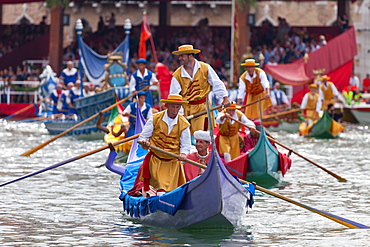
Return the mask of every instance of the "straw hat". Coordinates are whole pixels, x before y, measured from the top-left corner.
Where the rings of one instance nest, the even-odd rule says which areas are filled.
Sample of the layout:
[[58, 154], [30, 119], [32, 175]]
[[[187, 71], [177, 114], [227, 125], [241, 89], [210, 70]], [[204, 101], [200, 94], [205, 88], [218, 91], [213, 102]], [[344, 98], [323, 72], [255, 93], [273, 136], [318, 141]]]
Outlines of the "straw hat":
[[310, 83], [309, 88], [313, 88], [317, 89], [317, 85], [315, 84], [311, 84]]
[[226, 106], [226, 109], [241, 109], [241, 106], [238, 105], [234, 103], [230, 104], [227, 108]]
[[241, 66], [250, 67], [254, 67], [259, 66], [259, 63], [257, 63], [256, 64], [255, 59], [246, 59], [244, 63], [241, 64]]
[[326, 76], [328, 75], [324, 75], [321, 77], [321, 81], [325, 81], [323, 80], [327, 81], [330, 80], [330, 77]]
[[196, 54], [202, 51], [198, 49], [194, 49], [192, 45], [181, 45], [183, 46], [179, 46], [177, 51], [173, 51], [172, 54], [176, 55], [189, 54]]
[[187, 101], [182, 100], [182, 96], [181, 95], [169, 94], [167, 99], [161, 99], [161, 102], [165, 103], [180, 104], [186, 104], [189, 102]]

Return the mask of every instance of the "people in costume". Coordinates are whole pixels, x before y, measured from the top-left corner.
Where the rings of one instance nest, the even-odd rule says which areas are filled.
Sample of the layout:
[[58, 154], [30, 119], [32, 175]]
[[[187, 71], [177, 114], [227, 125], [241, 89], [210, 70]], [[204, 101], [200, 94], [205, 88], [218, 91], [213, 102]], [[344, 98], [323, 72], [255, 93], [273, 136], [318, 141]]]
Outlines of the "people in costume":
[[244, 124], [252, 128], [255, 128], [255, 124], [250, 120], [240, 111], [239, 112], [240, 107], [234, 103], [225, 109], [217, 116], [216, 121], [219, 125], [219, 133], [216, 138], [216, 143], [217, 151], [224, 156], [225, 161], [227, 162], [240, 156], [240, 150], [239, 137], [238, 132], [242, 125], [239, 123], [231, 119], [232, 118], [236, 119], [240, 121]]
[[[259, 139], [260, 133], [259, 133], [263, 127], [260, 121], [254, 121], [255, 127], [255, 129], [250, 129], [250, 131], [248, 135], [244, 136], [243, 141], [243, 146], [240, 150], [240, 152], [241, 154], [250, 152], [256, 145]], [[269, 141], [273, 147], [274, 146], [276, 149], [275, 143], [270, 140]], [[272, 138], [272, 136], [265, 130], [266, 131], [266, 135]]]
[[58, 117], [61, 116], [62, 112], [57, 108], [62, 108], [62, 103], [59, 99], [63, 93], [63, 83], [59, 83], [55, 86], [57, 87], [50, 93], [50, 98], [52, 99], [53, 103], [53, 107], [52, 114], [56, 116], [54, 117]]
[[[204, 165], [208, 164], [210, 158], [209, 147], [211, 143], [211, 137], [209, 132], [200, 130], [198, 130], [194, 132], [194, 137], [196, 141], [196, 142], [195, 146], [197, 151], [190, 154], [186, 157], [188, 159]], [[189, 181], [200, 175], [205, 171], [201, 168], [186, 162], [184, 162], [183, 167], [184, 165], [184, 169], [186, 180], [187, 181]]]
[[315, 84], [310, 84], [309, 86], [310, 92], [306, 93], [303, 98], [302, 101], [300, 108], [303, 110], [305, 110], [305, 114], [307, 118], [308, 126], [309, 126], [314, 122], [312, 121], [319, 118], [319, 113], [321, 109], [322, 105], [319, 94], [317, 92], [317, 85]]
[[289, 107], [289, 103], [290, 104], [288, 99], [287, 96], [284, 91], [280, 89], [280, 83], [278, 82], [277, 81], [274, 85], [274, 89], [270, 92], [270, 96], [272, 104], [272, 106], [279, 109], [280, 110], [284, 110]]
[[167, 99], [162, 99], [161, 101], [166, 104], [167, 108], [166, 110], [156, 113], [145, 125], [142, 132], [139, 137], [139, 141], [142, 141], [142, 147], [148, 149], [149, 145], [152, 145], [179, 156], [179, 158], [177, 159], [158, 151], [151, 149], [146, 156], [143, 163], [140, 178], [144, 183], [144, 190], [145, 192], [149, 191], [149, 185], [158, 190], [170, 191], [176, 188], [186, 182], [183, 166], [181, 161], [185, 160], [186, 156], [191, 152], [189, 123], [185, 117], [179, 113], [181, 106], [188, 103], [188, 101], [182, 99], [181, 95], [174, 95], [170, 94]]
[[72, 61], [68, 61], [67, 63], [67, 67], [64, 69], [63, 70], [61, 74], [59, 79], [63, 82], [66, 87], [69, 82], [75, 83], [77, 81], [78, 77], [78, 71], [77, 69], [73, 67], [73, 63]]
[[323, 102], [322, 105], [323, 109], [327, 109], [327, 107], [329, 104], [333, 104], [336, 102], [339, 93], [334, 83], [329, 81], [330, 79], [331, 78], [326, 75], [323, 75], [321, 78], [321, 83], [319, 87], [319, 92], [320, 98]]
[[148, 119], [152, 118], [153, 112], [151, 107], [152, 106], [145, 102], [146, 100], [146, 93], [142, 91], [141, 91], [137, 93], [137, 101], [135, 102], [130, 103], [125, 109], [123, 113], [123, 115], [129, 117], [129, 120], [130, 126], [126, 135], [126, 137], [130, 137], [130, 136], [134, 135], [136, 123], [136, 108], [139, 107], [141, 111], [144, 118], [144, 119]]
[[[199, 61], [194, 56], [201, 51], [198, 49], [194, 49], [192, 45], [186, 45], [178, 46], [178, 50], [171, 52], [175, 55], [178, 55], [181, 66], [173, 73], [173, 75], [170, 87], [170, 94], [177, 94], [182, 96], [184, 100], [189, 101], [189, 104], [183, 106], [184, 115], [189, 116], [206, 110], [206, 98], [210, 91], [212, 85], [212, 90], [217, 97], [223, 99], [222, 105], [225, 105], [230, 103], [224, 83], [220, 79], [215, 71], [209, 64]], [[191, 125], [190, 129], [192, 136], [196, 130], [201, 130], [208, 129], [208, 124], [204, 121], [207, 117], [206, 114], [190, 120]], [[214, 121], [213, 116], [211, 121]]]
[[[145, 59], [141, 58], [137, 60], [137, 64], [139, 68], [138, 70], [134, 72], [131, 76], [130, 83], [130, 91], [134, 93], [148, 86], [153, 85], [157, 85], [158, 83], [158, 79], [157, 79], [155, 74], [151, 71], [146, 68], [147, 61]], [[146, 92], [146, 101], [149, 105], [153, 106], [153, 99], [151, 91], [147, 89], [145, 92]]]
[[[260, 64], [256, 63], [254, 59], [247, 59], [240, 65], [245, 67], [246, 71], [240, 76], [239, 80], [238, 99], [237, 103], [240, 105], [244, 103], [244, 104], [248, 104], [254, 101], [261, 99], [266, 99], [261, 101], [262, 111], [266, 110], [270, 106], [272, 105], [270, 97], [269, 81], [268, 80], [265, 72], [261, 69], [256, 67]], [[252, 119], [259, 119], [260, 115], [259, 104], [257, 103], [247, 107], [245, 110], [245, 114], [247, 118]], [[263, 115], [263, 111], [261, 114]]]

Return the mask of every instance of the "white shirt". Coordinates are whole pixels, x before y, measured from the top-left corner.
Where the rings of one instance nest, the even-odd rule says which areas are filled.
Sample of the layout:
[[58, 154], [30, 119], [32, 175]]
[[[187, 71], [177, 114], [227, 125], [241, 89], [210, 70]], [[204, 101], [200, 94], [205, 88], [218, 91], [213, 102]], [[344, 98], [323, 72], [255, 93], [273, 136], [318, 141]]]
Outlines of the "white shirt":
[[[243, 114], [240, 120], [243, 124], [247, 125], [247, 126], [255, 128], [255, 124], [244, 115]], [[216, 122], [220, 124], [224, 124], [226, 118], [222, 120], [221, 121], [221, 117], [225, 115], [225, 113], [221, 113], [223, 112], [219, 113], [216, 119]], [[238, 119], [237, 113], [235, 111], [234, 113], [231, 117], [235, 119]], [[232, 125], [235, 121], [231, 119], [230, 118], [230, 122]]]
[[[284, 91], [275, 89], [274, 90], [270, 92], [270, 97], [272, 104], [273, 105], [277, 105], [277, 99], [281, 98], [280, 97], [281, 94], [282, 98], [281, 100], [283, 104], [289, 104], [288, 98], [287, 97]], [[276, 94], [276, 98], [275, 96]]]
[[[330, 83], [334, 96], [338, 97], [339, 92], [338, 91], [335, 85], [332, 83], [331, 85]], [[319, 91], [320, 99], [323, 100], [325, 99], [324, 96], [323, 92], [319, 86]], [[325, 85], [323, 82], [321, 83], [327, 90], [327, 85], [329, 84]]]
[[355, 86], [359, 88], [360, 86], [360, 81], [358, 77], [356, 76], [352, 76], [354, 77], [350, 77], [349, 83], [351, 86]]
[[[125, 109], [123, 113], [123, 114], [128, 113], [129, 115], [132, 111], [130, 104], [125, 108]], [[148, 119], [152, 118], [153, 112], [152, 113], [152, 109], [151, 107], [148, 111], [147, 118]], [[140, 109], [141, 111], [142, 112], [147, 109], [147, 107], [145, 103], [144, 101], [144, 103]], [[137, 104], [136, 105], [137, 107]]]
[[[180, 139], [180, 153], [183, 153], [187, 155], [189, 154], [191, 149], [190, 138], [190, 129], [188, 126], [186, 129], [181, 132]], [[148, 140], [152, 135], [154, 128], [153, 122], [153, 118], [150, 118], [146, 124], [145, 125], [142, 132], [139, 137], [139, 141]], [[167, 114], [167, 109], [161, 121], [163, 121], [167, 124], [168, 128], [168, 134], [172, 131], [173, 127], [177, 124], [178, 119], [178, 115], [173, 119], [169, 118]]]
[[[135, 78], [131, 75], [130, 84], [130, 92], [132, 92], [136, 91], [135, 86], [136, 86], [136, 82]], [[142, 79], [146, 76], [148, 75], [148, 71], [145, 67], [144, 74], [144, 75], [139, 71], [141, 70], [137, 70], [137, 76]], [[152, 76], [150, 80], [150, 85], [154, 84], [153, 83], [158, 81], [158, 79], [156, 77], [155, 73], [152, 73]], [[158, 90], [158, 87], [155, 85], [150, 87], [150, 90]], [[156, 89], [152, 89], [152, 87], [156, 87]]]
[[[208, 83], [212, 86], [212, 90], [215, 95], [219, 98], [223, 98], [227, 96], [228, 96], [224, 83], [220, 80], [218, 76], [212, 67], [208, 64], [207, 63], [208, 67], [208, 79], [207, 77]], [[195, 59], [195, 63], [193, 71], [193, 75], [190, 76], [183, 66], [181, 66], [181, 77], [188, 78], [192, 81], [196, 73], [200, 68], [200, 66], [199, 62]], [[174, 94], [179, 95], [182, 90], [180, 84], [175, 77], [172, 77], [170, 88], [170, 94]]]
[[[244, 82], [240, 77], [239, 79], [239, 85], [238, 94], [237, 98], [240, 99], [244, 100], [246, 92], [246, 86]], [[259, 79], [260, 77], [261, 84], [265, 91], [270, 87], [270, 85], [265, 72], [263, 71], [262, 70], [259, 74]], [[253, 84], [253, 79], [257, 77], [257, 75], [255, 71], [254, 72], [252, 78], [247, 72], [245, 78], [249, 83]]]
[[[310, 97], [312, 100], [314, 96], [310, 93], [306, 93], [303, 98], [302, 101], [300, 108], [303, 109], [305, 109], [308, 101], [308, 97]], [[316, 105], [316, 112], [320, 112], [322, 105], [320, 98], [319, 98]]]

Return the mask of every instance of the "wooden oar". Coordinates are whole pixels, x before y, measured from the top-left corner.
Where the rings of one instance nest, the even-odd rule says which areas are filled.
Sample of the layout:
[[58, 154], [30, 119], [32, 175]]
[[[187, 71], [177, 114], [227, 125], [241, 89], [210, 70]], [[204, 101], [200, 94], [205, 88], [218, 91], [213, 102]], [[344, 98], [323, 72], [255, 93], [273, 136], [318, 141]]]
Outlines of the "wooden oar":
[[[29, 105], [26, 107], [25, 107], [18, 111], [10, 115], [3, 119], [4, 120], [8, 120], [13, 117], [35, 106], [33, 105], [35, 104], [31, 104]], [[46, 97], [36, 102], [36, 104], [40, 104], [41, 103], [50, 97]]]
[[277, 117], [279, 116], [288, 114], [293, 113], [299, 111], [301, 111], [301, 109], [297, 108], [298, 109], [287, 110], [289, 111], [280, 112], [275, 114], [267, 115], [263, 116], [263, 119], [265, 119]]
[[[77, 156], [59, 163], [58, 163], [42, 169], [38, 171], [28, 174], [13, 180], [7, 182], [2, 184], [0, 184], [0, 187], [19, 181], [24, 179], [44, 172], [58, 167], [69, 163], [85, 157], [96, 153], [106, 149], [109, 148], [109, 145], [107, 145], [94, 150]], [[127, 142], [136, 138], [141, 134], [137, 134], [128, 138], [123, 139], [112, 144], [114, 146]]]
[[[187, 119], [188, 120], [190, 120], [194, 118], [198, 117], [202, 115], [207, 114], [207, 110], [200, 112], [193, 115], [188, 116]], [[231, 103], [224, 105], [220, 105], [209, 109], [210, 111], [217, 110], [221, 108], [225, 108], [229, 106], [231, 104], [236, 102], [231, 102]], [[264, 100], [264, 98], [262, 99], [260, 99], [249, 103], [245, 105], [242, 105], [241, 108], [244, 108], [251, 105], [259, 102], [260, 101]]]
[[[63, 132], [57, 135], [51, 139], [26, 152], [20, 155], [23, 156], [29, 156], [40, 149], [52, 142], [56, 140], [60, 137], [66, 134], [80, 126], [94, 118], [98, 116], [99, 114], [99, 112], [95, 114], [77, 124]], [[138, 91], [121, 100], [106, 108], [101, 111], [103, 113], [110, 110], [116, 106], [124, 102], [137, 94], [138, 92], [143, 91], [144, 91], [150, 87], [149, 85], [141, 90]]]
[[244, 108], [251, 105], [259, 102], [265, 100], [265, 98], [261, 98], [261, 99], [256, 100], [249, 103], [241, 106], [241, 108]]
[[[319, 210], [303, 204], [294, 200], [271, 191], [257, 185], [254, 185], [256, 189], [270, 195], [286, 201], [306, 209], [310, 211], [318, 214], [336, 222], [350, 228], [370, 228], [370, 227], [350, 220]], [[154, 146], [150, 145], [149, 147], [152, 149], [163, 153], [174, 158], [179, 158], [179, 156]], [[204, 165], [193, 161], [188, 159], [183, 160], [188, 163], [204, 169], [208, 168]], [[247, 181], [240, 179], [239, 180], [244, 184], [248, 183]], [[140, 144], [145, 145], [143, 142], [139, 142]]]
[[[323, 167], [319, 165], [313, 161], [304, 156], [300, 154], [288, 147], [284, 145], [279, 142], [268, 136], [267, 137], [268, 139], [273, 142], [288, 150], [288, 151], [293, 153], [309, 162], [318, 167], [324, 171], [338, 179], [339, 181], [343, 182], [347, 181], [347, 180], [334, 173]], [[240, 121], [231, 117], [229, 118], [248, 128], [251, 128]], [[259, 133], [260, 133], [257, 129], [256, 131]]]

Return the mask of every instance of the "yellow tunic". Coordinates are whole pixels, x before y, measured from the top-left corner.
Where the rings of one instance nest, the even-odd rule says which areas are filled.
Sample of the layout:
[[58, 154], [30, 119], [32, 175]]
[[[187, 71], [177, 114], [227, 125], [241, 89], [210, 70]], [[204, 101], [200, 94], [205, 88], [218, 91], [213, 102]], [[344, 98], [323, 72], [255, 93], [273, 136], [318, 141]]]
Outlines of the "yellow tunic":
[[333, 83], [328, 81], [327, 84], [326, 89], [323, 83], [320, 86], [320, 88], [323, 93], [324, 97], [324, 101], [322, 105], [322, 109], [325, 110], [326, 110], [328, 105], [330, 104], [334, 104], [335, 102], [334, 96], [335, 96], [333, 91], [332, 89], [332, 85]]
[[[185, 183], [186, 181], [182, 162], [172, 157], [157, 151], [151, 150], [155, 154], [151, 157], [149, 165], [151, 177], [149, 183], [152, 186], [157, 189], [163, 189], [166, 191], [170, 191]], [[152, 145], [178, 155], [180, 154], [180, 138], [182, 131], [186, 129], [189, 125], [189, 123], [183, 115], [178, 115], [178, 122], [168, 135], [168, 126], [162, 119], [166, 111], [162, 111], [153, 115], [153, 127], [154, 125], [153, 133], [149, 140]]]
[[[264, 98], [266, 94], [263, 87], [262, 88], [261, 81], [259, 75], [262, 70], [263, 69], [255, 68], [255, 70], [257, 77], [253, 78], [253, 82], [252, 84], [249, 80], [245, 79], [246, 75], [248, 72], [247, 71], [243, 73], [240, 77], [241, 80], [245, 83], [246, 87], [246, 97], [245, 104]], [[256, 119], [260, 118], [259, 107], [259, 103], [256, 103], [247, 107], [246, 106], [245, 113], [246, 117], [250, 119]], [[261, 105], [262, 111], [264, 111], [270, 106], [272, 105], [272, 103], [270, 99], [262, 101], [261, 100]], [[261, 115], [263, 116], [263, 112], [262, 113]]]
[[[177, 69], [173, 74], [173, 75], [179, 83], [181, 87], [181, 91], [180, 94], [183, 98], [183, 100], [189, 101], [189, 104], [183, 106], [185, 116], [189, 116], [206, 110], [206, 104], [205, 100], [209, 92], [210, 92], [211, 86], [208, 81], [208, 64], [199, 61], [200, 67], [195, 74], [193, 80], [185, 77], [181, 77], [181, 70], [182, 66]], [[208, 130], [208, 125], [206, 125], [206, 129], [204, 129], [206, 114], [201, 116], [190, 120], [191, 125], [190, 130], [191, 136], [197, 130]], [[215, 123], [214, 120], [213, 113], [211, 113], [213, 123], [213, 127]], [[201, 103], [197, 103], [197, 101], [205, 101]]]
[[[219, 133], [218, 137], [219, 143], [217, 146], [218, 148], [218, 152], [221, 154], [225, 153], [229, 153], [231, 157], [231, 159], [235, 159], [236, 157], [240, 156], [240, 152], [239, 139], [238, 132], [241, 126], [239, 123], [235, 122], [231, 124], [229, 119], [225, 119], [224, 123], [219, 125]], [[242, 111], [236, 110], [237, 118], [240, 122], [243, 115]], [[221, 112], [226, 113], [226, 109]]]
[[315, 118], [316, 116], [316, 108], [317, 102], [319, 99], [319, 95], [320, 94], [316, 93], [312, 96], [312, 94], [310, 93], [306, 93], [308, 94], [306, 108], [305, 106], [306, 111], [306, 115], [309, 117]]

